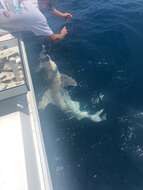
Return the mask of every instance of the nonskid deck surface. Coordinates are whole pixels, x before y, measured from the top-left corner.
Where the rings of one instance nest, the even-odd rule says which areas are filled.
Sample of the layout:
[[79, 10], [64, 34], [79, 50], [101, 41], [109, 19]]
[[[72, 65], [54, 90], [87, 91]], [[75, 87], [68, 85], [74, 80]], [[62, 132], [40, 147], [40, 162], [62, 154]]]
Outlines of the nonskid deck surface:
[[22, 59], [21, 59], [19, 50], [18, 46], [18, 42], [12, 35], [8, 34], [3, 34], [5, 35], [0, 35], [0, 91], [4, 90], [21, 85], [22, 85], [26, 82], [24, 80], [24, 76], [22, 64]]

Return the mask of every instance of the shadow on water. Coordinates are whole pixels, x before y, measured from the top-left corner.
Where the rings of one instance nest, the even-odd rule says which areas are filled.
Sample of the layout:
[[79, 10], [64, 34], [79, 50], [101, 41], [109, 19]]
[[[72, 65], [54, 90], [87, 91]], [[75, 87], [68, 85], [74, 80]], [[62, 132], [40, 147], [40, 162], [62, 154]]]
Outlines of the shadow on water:
[[[108, 117], [107, 121], [97, 124], [91, 122], [87, 120], [78, 121], [74, 119], [69, 120], [68, 117], [54, 106], [50, 105], [44, 112], [39, 112], [42, 125], [43, 134], [54, 186], [54, 190], [62, 190], [66, 189], [71, 190], [128, 190], [141, 190], [143, 187], [142, 176], [143, 178], [143, 142], [142, 138], [143, 130], [143, 99], [143, 88], [142, 84], [143, 78], [142, 71], [143, 53], [142, 55], [143, 44], [143, 40], [140, 35], [143, 31], [143, 27], [141, 22], [140, 1], [127, 3], [119, 1], [118, 3], [114, 2], [112, 7], [110, 1], [103, 6], [98, 2], [95, 7], [85, 0], [86, 6], [82, 3], [78, 2], [78, 7], [74, 0], [69, 3], [64, 1], [58, 5], [72, 10], [75, 14], [75, 18], [72, 22], [67, 24], [70, 30], [69, 37], [57, 44], [46, 43], [47, 51], [56, 62], [60, 70], [72, 76], [78, 81], [79, 86], [69, 91], [74, 99], [79, 100], [87, 105], [87, 108], [94, 112], [97, 105], [93, 105], [96, 99], [98, 94], [102, 93], [104, 97], [101, 103], [105, 110]], [[36, 70], [39, 64], [39, 55], [43, 41], [40, 39], [27, 35], [24, 37], [26, 45], [37, 101], [46, 87], [46, 84]], [[130, 11], [125, 9], [130, 6]], [[77, 11], [81, 13], [79, 17]], [[74, 12], [75, 8], [77, 12]]]

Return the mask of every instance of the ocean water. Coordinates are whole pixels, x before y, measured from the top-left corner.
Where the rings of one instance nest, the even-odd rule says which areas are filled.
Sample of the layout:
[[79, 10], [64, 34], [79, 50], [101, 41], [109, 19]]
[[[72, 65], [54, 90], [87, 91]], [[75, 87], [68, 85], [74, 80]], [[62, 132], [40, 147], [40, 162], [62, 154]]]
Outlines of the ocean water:
[[[97, 124], [86, 119], [79, 121], [75, 119], [70, 119], [55, 106], [49, 105], [44, 112], [39, 112], [42, 125], [42, 129], [54, 188], [54, 190], [143, 190], [143, 89], [143, 4], [141, 0], [79, 0], [68, 0], [56, 1], [56, 6], [62, 10], [67, 10], [73, 13], [73, 21], [65, 23], [59, 19], [52, 17], [46, 13], [49, 22], [55, 31], [66, 25], [69, 30], [69, 35], [61, 42], [54, 44], [50, 42], [44, 42], [40, 39], [30, 36], [31, 42], [27, 39], [26, 43], [28, 55], [37, 101], [38, 102], [47, 85], [42, 79], [42, 76], [37, 73], [37, 69], [39, 64], [39, 55], [42, 43], [45, 43], [47, 52], [57, 64], [60, 71], [70, 75], [78, 81], [78, 86], [74, 88], [69, 89], [72, 99], [82, 102], [82, 109], [88, 110], [92, 113], [99, 109], [103, 108], [107, 114], [107, 120]], [[99, 95], [103, 95], [103, 99], [98, 101]]]

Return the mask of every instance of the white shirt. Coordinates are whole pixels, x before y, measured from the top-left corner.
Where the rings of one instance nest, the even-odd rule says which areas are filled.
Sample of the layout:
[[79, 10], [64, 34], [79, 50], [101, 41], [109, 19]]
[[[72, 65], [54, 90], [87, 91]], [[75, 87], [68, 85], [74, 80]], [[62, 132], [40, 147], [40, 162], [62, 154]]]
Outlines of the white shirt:
[[[0, 28], [6, 30], [10, 32], [31, 31], [36, 35], [39, 36], [49, 36], [53, 34], [53, 32], [49, 26], [45, 17], [36, 6], [32, 4], [33, 3], [28, 0], [24, 0], [20, 5], [19, 9], [14, 11], [12, 7], [10, 11], [8, 8], [8, 6], [6, 6], [6, 1], [8, 1], [12, 2], [14, 0], [0, 0]], [[10, 17], [4, 16], [3, 12], [4, 10], [8, 10], [10, 14]]]

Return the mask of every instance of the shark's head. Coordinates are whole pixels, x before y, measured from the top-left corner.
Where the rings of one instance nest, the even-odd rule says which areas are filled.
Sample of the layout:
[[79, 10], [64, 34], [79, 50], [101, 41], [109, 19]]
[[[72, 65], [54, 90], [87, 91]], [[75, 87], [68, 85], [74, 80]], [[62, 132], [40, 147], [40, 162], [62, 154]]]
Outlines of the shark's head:
[[53, 79], [57, 73], [57, 66], [54, 61], [52, 61], [49, 55], [45, 55], [44, 57], [40, 58], [40, 70], [44, 71], [44, 73], [48, 80], [53, 80]]
[[57, 67], [56, 63], [49, 57], [51, 56], [44, 54], [46, 55], [41, 56], [40, 61], [40, 71], [41, 69], [44, 75], [46, 80], [48, 80], [53, 86], [53, 84], [59, 87], [61, 87], [74, 86], [74, 87], [77, 86], [77, 82], [72, 78], [69, 76], [65, 74], [60, 73], [60, 72]]

